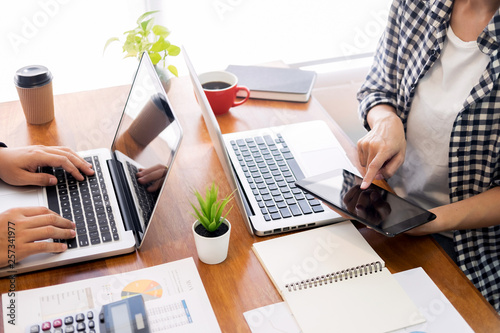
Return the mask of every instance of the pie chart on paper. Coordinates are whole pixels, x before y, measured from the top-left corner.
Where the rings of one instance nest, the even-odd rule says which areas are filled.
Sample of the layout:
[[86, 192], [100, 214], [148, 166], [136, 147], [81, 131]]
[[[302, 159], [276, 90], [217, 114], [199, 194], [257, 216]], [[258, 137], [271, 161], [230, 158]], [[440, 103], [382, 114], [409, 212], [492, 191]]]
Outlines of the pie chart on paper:
[[156, 299], [161, 298], [162, 294], [163, 294], [163, 290], [160, 284], [155, 281], [151, 280], [137, 280], [130, 283], [122, 290], [121, 295], [122, 299], [137, 295], [139, 294], [143, 296], [144, 301], [152, 300]]

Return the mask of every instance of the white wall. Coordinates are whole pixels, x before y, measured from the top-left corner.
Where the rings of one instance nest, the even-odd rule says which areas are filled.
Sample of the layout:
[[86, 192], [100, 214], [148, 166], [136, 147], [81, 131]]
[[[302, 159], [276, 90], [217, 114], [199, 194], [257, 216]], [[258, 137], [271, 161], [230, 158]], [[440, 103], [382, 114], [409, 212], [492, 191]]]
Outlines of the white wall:
[[[120, 37], [123, 32], [133, 27], [138, 16], [147, 10], [161, 9], [156, 18], [157, 22], [165, 25], [172, 31], [171, 39], [174, 43], [188, 46], [193, 63], [199, 72], [212, 69], [221, 69], [230, 64], [257, 64], [279, 60], [292, 64], [373, 51], [377, 40], [384, 26], [390, 0], [358, 0], [349, 2], [326, 0], [101, 0], [22, 0], [22, 1], [0, 1], [0, 102], [19, 99], [13, 83], [13, 77], [16, 70], [26, 65], [39, 64], [47, 66], [54, 74], [54, 90], [56, 94], [85, 90], [130, 83], [137, 63], [134, 59], [124, 59], [119, 44], [112, 45], [103, 55], [103, 48], [107, 39], [113, 36]], [[178, 67], [181, 75], [187, 74], [182, 57], [172, 58], [172, 63]]]
[[137, 1], [129, 0], [88, 0], [84, 1], [74, 0], [25, 0], [21, 1], [0, 1], [0, 102], [19, 99], [13, 83], [13, 78], [16, 70], [27, 65], [38, 64], [47, 66], [54, 76], [53, 84], [55, 93], [59, 93], [95, 89], [102, 87], [118, 85], [131, 82], [133, 72], [137, 65], [135, 59], [122, 60], [121, 51], [117, 45], [103, 54], [103, 48], [107, 39], [128, 29], [135, 20], [135, 12], [142, 12], [144, 5]]
[[202, 71], [225, 68], [229, 64], [257, 64], [280, 60], [288, 64], [300, 63], [320, 59], [340, 57], [361, 53], [372, 52], [386, 24], [390, 0], [358, 0], [354, 1], [322, 0], [203, 0], [178, 1], [148, 0], [148, 10], [162, 9], [162, 14], [158, 19], [172, 30], [172, 38], [188, 46], [193, 63]]
[[356, 99], [356, 95], [368, 72], [372, 60], [371, 56], [360, 60], [339, 62], [335, 64], [337, 68], [331, 68], [318, 73], [317, 81], [313, 90], [313, 95], [322, 105], [325, 109], [340, 126], [349, 137], [354, 144], [366, 133], [358, 114], [358, 103]]

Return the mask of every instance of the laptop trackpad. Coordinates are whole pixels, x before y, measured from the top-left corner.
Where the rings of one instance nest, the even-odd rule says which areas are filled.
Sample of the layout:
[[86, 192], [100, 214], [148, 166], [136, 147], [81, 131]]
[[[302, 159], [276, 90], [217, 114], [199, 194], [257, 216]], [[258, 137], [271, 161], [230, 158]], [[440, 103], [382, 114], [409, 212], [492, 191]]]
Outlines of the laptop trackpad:
[[344, 152], [335, 147], [328, 148], [311, 151], [300, 152], [299, 156], [301, 168], [305, 176], [308, 177], [341, 168], [353, 171], [352, 170], [353, 166], [347, 158]]
[[25, 186], [21, 187], [8, 185], [4, 182], [0, 180], [0, 213], [8, 209], [16, 207], [44, 206], [43, 201], [42, 189], [40, 187], [30, 186]]

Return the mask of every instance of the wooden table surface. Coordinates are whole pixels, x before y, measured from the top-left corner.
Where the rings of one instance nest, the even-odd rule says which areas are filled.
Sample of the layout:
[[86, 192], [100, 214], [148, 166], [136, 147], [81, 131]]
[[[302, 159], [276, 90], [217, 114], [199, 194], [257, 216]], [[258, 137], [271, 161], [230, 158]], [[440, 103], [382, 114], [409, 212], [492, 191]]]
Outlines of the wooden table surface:
[[[160, 198], [160, 221], [153, 222], [148, 239], [140, 250], [130, 254], [20, 275], [16, 279], [16, 290], [23, 290], [134, 270], [188, 257], [193, 257], [221, 328], [223, 332], [250, 332], [242, 312], [283, 301], [251, 249], [252, 243], [269, 239], [250, 235], [236, 206], [227, 217], [233, 223], [228, 257], [225, 262], [217, 265], [206, 265], [198, 260], [191, 229], [193, 218], [190, 212], [189, 200], [193, 200], [190, 188], [203, 189], [214, 180], [219, 183], [222, 194], [227, 194], [231, 191], [211, 142], [188, 77], [173, 79], [168, 95], [185, 134], [180, 149], [168, 180], [168, 186]], [[101, 147], [110, 147], [115, 130], [111, 120], [121, 112], [128, 93], [128, 85], [110, 88], [55, 96], [55, 120], [45, 125], [27, 125], [19, 101], [0, 104], [0, 140], [13, 147], [30, 144], [65, 145], [77, 151]], [[430, 237], [416, 237], [402, 236], [388, 238], [365, 228], [360, 227], [361, 232], [393, 273], [421, 266], [476, 332], [500, 332], [500, 320], [498, 315], [445, 253]], [[344, 146], [352, 160], [356, 162], [355, 147], [313, 97], [308, 103], [288, 103], [284, 102], [251, 100], [218, 118], [221, 128], [224, 133], [317, 119], [324, 119]], [[9, 291], [9, 280], [3, 277], [0, 281], [0, 293]]]

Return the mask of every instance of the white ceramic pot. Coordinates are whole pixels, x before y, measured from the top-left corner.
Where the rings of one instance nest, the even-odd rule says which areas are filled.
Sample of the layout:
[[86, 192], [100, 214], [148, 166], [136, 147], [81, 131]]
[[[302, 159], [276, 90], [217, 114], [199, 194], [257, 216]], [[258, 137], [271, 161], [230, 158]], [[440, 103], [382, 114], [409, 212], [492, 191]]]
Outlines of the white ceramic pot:
[[227, 257], [229, 245], [231, 226], [230, 222], [225, 219], [223, 223], [227, 225], [228, 229], [226, 233], [220, 236], [214, 237], [207, 237], [199, 235], [194, 229], [201, 223], [197, 220], [193, 223], [192, 228], [196, 247], [199, 259], [203, 262], [207, 264], [217, 264], [223, 262]]

